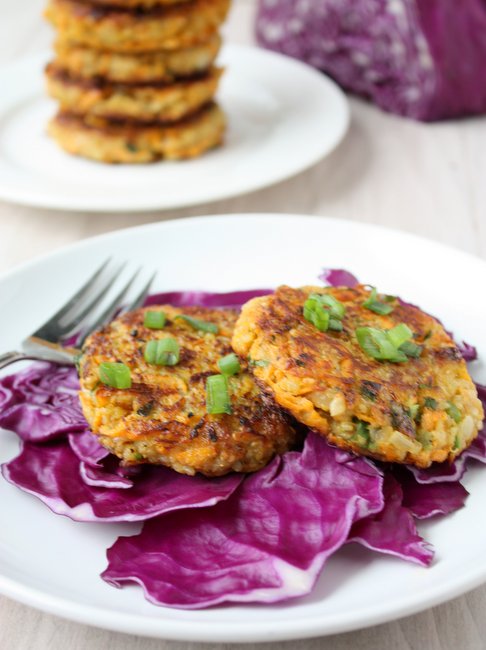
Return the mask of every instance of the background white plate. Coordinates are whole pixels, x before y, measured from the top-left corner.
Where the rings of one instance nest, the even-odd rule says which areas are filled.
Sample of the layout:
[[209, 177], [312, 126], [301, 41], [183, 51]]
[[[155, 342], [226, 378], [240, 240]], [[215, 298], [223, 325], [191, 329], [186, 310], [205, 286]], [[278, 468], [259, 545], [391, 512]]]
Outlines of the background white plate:
[[71, 156], [60, 149], [45, 133], [46, 123], [56, 110], [55, 104], [45, 96], [42, 71], [49, 55], [24, 60], [0, 69], [0, 198], [31, 205], [60, 209], [106, 211], [133, 211], [174, 208], [221, 199], [259, 189], [285, 179], [307, 168], [329, 153], [342, 139], [348, 127], [349, 111], [346, 98], [336, 84], [312, 68], [290, 58], [260, 49], [237, 45], [226, 45], [218, 61], [227, 67], [218, 97], [229, 117], [229, 129], [224, 146], [194, 160], [179, 162], [161, 162], [148, 165], [106, 165]]
[[[136, 525], [80, 524], [55, 515], [33, 497], [0, 480], [0, 591], [11, 597], [54, 614], [106, 628], [150, 636], [191, 641], [265, 641], [321, 635], [354, 629], [408, 615], [452, 598], [486, 581], [486, 527], [483, 508], [486, 501], [486, 469], [477, 467], [469, 471], [464, 482], [471, 493], [465, 508], [453, 515], [420, 525], [420, 530], [436, 549], [436, 562], [428, 570], [351, 545], [330, 558], [313, 593], [305, 598], [274, 606], [255, 605], [218, 607], [200, 611], [185, 611], [160, 608], [145, 602], [140, 587], [115, 590], [97, 577], [105, 564], [104, 551], [120, 533], [129, 534], [138, 529]], [[296, 285], [313, 283], [323, 266], [347, 268], [385, 293], [397, 293], [441, 318], [459, 336], [477, 345], [482, 359], [486, 358], [483, 293], [486, 285], [486, 264], [479, 259], [415, 236], [356, 223], [302, 216], [237, 215], [200, 218], [161, 223], [120, 231], [85, 241], [28, 264], [0, 277], [0, 312], [2, 316], [2, 348], [15, 348], [21, 339], [50, 315], [109, 253], [159, 270], [156, 290], [187, 288], [221, 290], [275, 286], [283, 282]], [[0, 462], [15, 456], [18, 442], [13, 435], [3, 431], [0, 437]], [[485, 364], [476, 362], [472, 369], [476, 379], [486, 381]]]

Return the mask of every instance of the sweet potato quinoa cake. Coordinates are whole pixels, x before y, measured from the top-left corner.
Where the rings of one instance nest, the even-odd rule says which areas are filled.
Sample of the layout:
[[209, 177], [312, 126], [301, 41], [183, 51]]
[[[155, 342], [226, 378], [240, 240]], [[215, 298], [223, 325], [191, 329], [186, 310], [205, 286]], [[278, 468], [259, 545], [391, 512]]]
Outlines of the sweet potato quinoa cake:
[[158, 121], [176, 121], [196, 111], [211, 100], [217, 89], [222, 70], [213, 67], [206, 73], [168, 84], [155, 82], [136, 85], [102, 82], [74, 77], [64, 69], [52, 63], [47, 66], [46, 73], [48, 93], [58, 102], [61, 110], [80, 115], [88, 114], [118, 120], [129, 120], [149, 122]]
[[175, 123], [158, 123], [148, 124], [115, 122], [96, 117], [82, 117], [67, 113], [59, 112], [48, 125], [49, 133], [67, 152], [101, 162], [112, 163], [144, 163], [160, 159], [177, 160], [193, 158], [220, 144], [223, 138], [226, 124], [225, 115], [216, 104], [210, 104], [195, 114]]
[[[284, 453], [293, 445], [296, 435], [289, 419], [274, 402], [259, 389], [244, 363], [240, 365], [231, 348], [230, 341], [237, 315], [234, 311], [164, 306], [138, 310], [119, 317], [87, 340], [80, 362], [81, 404], [86, 418], [101, 444], [129, 464], [145, 462], [165, 465], [185, 474], [200, 472], [208, 476], [218, 476], [232, 471], [253, 472], [265, 466], [275, 454]], [[116, 368], [129, 374], [129, 381], [121, 386], [116, 379], [109, 385], [103, 382], [103, 372], [115, 372]]]
[[58, 69], [63, 69], [74, 78], [93, 80], [107, 79], [111, 83], [129, 83], [170, 82], [179, 79], [184, 79], [204, 72], [212, 66], [221, 46], [221, 37], [216, 33], [207, 42], [180, 50], [169, 50], [134, 54], [113, 52], [97, 50], [70, 42], [59, 38], [54, 45], [56, 57], [54, 63]]
[[141, 7], [145, 8], [160, 7], [165, 7], [192, 1], [190, 0], [89, 0], [92, 5], [99, 6], [107, 6], [123, 8], [136, 8]]
[[434, 461], [452, 460], [472, 442], [481, 426], [483, 410], [461, 354], [451, 338], [438, 321], [415, 307], [389, 297], [381, 297], [367, 287], [345, 288], [306, 287], [298, 289], [282, 286], [274, 294], [249, 301], [243, 308], [234, 331], [233, 346], [236, 352], [247, 359], [258, 382], [286, 409], [297, 419], [340, 447], [385, 461], [414, 464], [426, 468]]
[[186, 48], [205, 42], [214, 36], [218, 28], [225, 18], [229, 8], [229, 0], [197, 0], [143, 10], [108, 6], [96, 6], [76, 0], [50, 0], [45, 12], [46, 19], [56, 28], [63, 39], [100, 50], [106, 50], [114, 52], [144, 52]]

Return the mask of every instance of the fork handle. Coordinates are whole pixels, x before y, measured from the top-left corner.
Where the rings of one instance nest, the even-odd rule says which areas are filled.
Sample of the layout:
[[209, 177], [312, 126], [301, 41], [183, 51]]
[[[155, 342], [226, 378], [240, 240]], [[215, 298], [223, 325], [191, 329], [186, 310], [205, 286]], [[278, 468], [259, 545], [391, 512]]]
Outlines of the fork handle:
[[30, 357], [23, 353], [19, 352], [11, 351], [13, 352], [8, 352], [4, 354], [0, 355], [0, 369], [1, 369], [15, 362], [29, 359]]

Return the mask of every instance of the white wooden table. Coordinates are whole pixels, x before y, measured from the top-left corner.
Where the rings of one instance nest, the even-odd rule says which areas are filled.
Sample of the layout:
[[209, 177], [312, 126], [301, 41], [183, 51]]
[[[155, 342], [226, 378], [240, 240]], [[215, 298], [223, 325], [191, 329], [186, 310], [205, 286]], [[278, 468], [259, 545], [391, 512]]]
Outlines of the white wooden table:
[[[352, 99], [352, 128], [344, 143], [327, 160], [289, 181], [253, 194], [195, 208], [159, 213], [111, 215], [46, 211], [0, 203], [0, 271], [4, 271], [23, 261], [88, 236], [146, 222], [203, 214], [262, 211], [307, 213], [375, 223], [406, 230], [447, 243], [486, 258], [486, 119], [472, 119], [433, 125], [423, 125], [386, 115], [361, 101]], [[406, 619], [356, 632], [319, 639], [251, 647], [305, 650], [329, 649], [396, 650], [477, 650], [486, 648], [486, 590], [485, 586], [447, 604]], [[159, 641], [113, 633], [61, 620], [0, 597], [0, 650], [89, 650], [101, 648], [125, 650], [204, 650], [209, 645]], [[0, 0], [0, 65], [49, 46], [51, 34], [40, 18], [43, 0]], [[228, 41], [248, 43], [252, 41], [253, 0], [237, 0], [226, 29]], [[219, 650], [228, 646], [212, 645]]]

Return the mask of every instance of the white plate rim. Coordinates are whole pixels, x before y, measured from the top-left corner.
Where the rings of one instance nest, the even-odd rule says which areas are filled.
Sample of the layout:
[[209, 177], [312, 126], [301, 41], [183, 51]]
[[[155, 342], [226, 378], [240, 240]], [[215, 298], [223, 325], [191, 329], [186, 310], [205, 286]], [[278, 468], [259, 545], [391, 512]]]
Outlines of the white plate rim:
[[[237, 639], [234, 633], [235, 622], [221, 623], [217, 629], [213, 622], [192, 622], [193, 630], [186, 626], [183, 620], [163, 620], [163, 626], [157, 618], [149, 619], [143, 616], [114, 613], [48, 595], [41, 590], [20, 585], [14, 581], [0, 574], [0, 593], [32, 607], [74, 621], [114, 631], [172, 640], [186, 641], [243, 643], [288, 640], [340, 633], [364, 628], [402, 618], [446, 602], [475, 588], [486, 582], [486, 560], [481, 569], [455, 576], [450, 581], [446, 591], [441, 587], [424, 589], [418, 596], [399, 609], [395, 606], [382, 605], [379, 612], [373, 605], [361, 610], [359, 616], [350, 617], [349, 613], [334, 616], [332, 623], [326, 622], [324, 627], [318, 617], [301, 618], [297, 621], [280, 621], [278, 630], [269, 630], [265, 622], [256, 622], [239, 627]], [[235, 213], [235, 214], [194, 217], [140, 225], [84, 239], [14, 267], [0, 274], [0, 282], [55, 257], [63, 257], [72, 251], [90, 247], [92, 243], [110, 239], [113, 235], [186, 226], [196, 223], [201, 225], [224, 221], [272, 219], [293, 222], [298, 219], [301, 226], [303, 220], [315, 221], [323, 219], [336, 227], [361, 230], [377, 234], [381, 232], [398, 235], [409, 243], [420, 242], [428, 246], [478, 264], [486, 271], [486, 262], [479, 257], [439, 242], [397, 229], [359, 222], [312, 215], [265, 213]]]
[[[246, 53], [257, 57], [263, 62], [285, 64], [289, 75], [296, 74], [313, 81], [317, 87], [329, 94], [340, 105], [341, 125], [335, 132], [328, 146], [308, 157], [305, 163], [300, 163], [288, 168], [284, 173], [271, 173], [266, 177], [254, 177], [252, 182], [248, 182], [237, 189], [219, 183], [217, 192], [210, 194], [202, 192], [199, 196], [187, 194], [182, 198], [172, 200], [140, 197], [138, 204], [125, 204], [122, 199], [116, 202], [116, 196], [109, 201], [105, 200], [97, 202], [88, 197], [71, 201], [62, 196], [49, 195], [36, 191], [30, 191], [24, 187], [10, 187], [0, 182], [0, 198], [16, 204], [37, 207], [47, 209], [105, 213], [134, 212], [144, 212], [156, 210], [166, 210], [205, 204], [251, 193], [282, 182], [310, 168], [332, 153], [344, 138], [349, 128], [350, 120], [350, 107], [346, 95], [332, 79], [314, 68], [298, 60], [276, 52], [255, 46], [230, 43], [226, 43], [223, 47], [222, 53], [227, 52], [234, 56], [244, 57]], [[2, 66], [0, 70], [0, 77], [24, 66], [38, 67], [50, 58], [48, 53], [44, 52], [31, 55]], [[0, 119], [4, 111], [0, 104]]]

